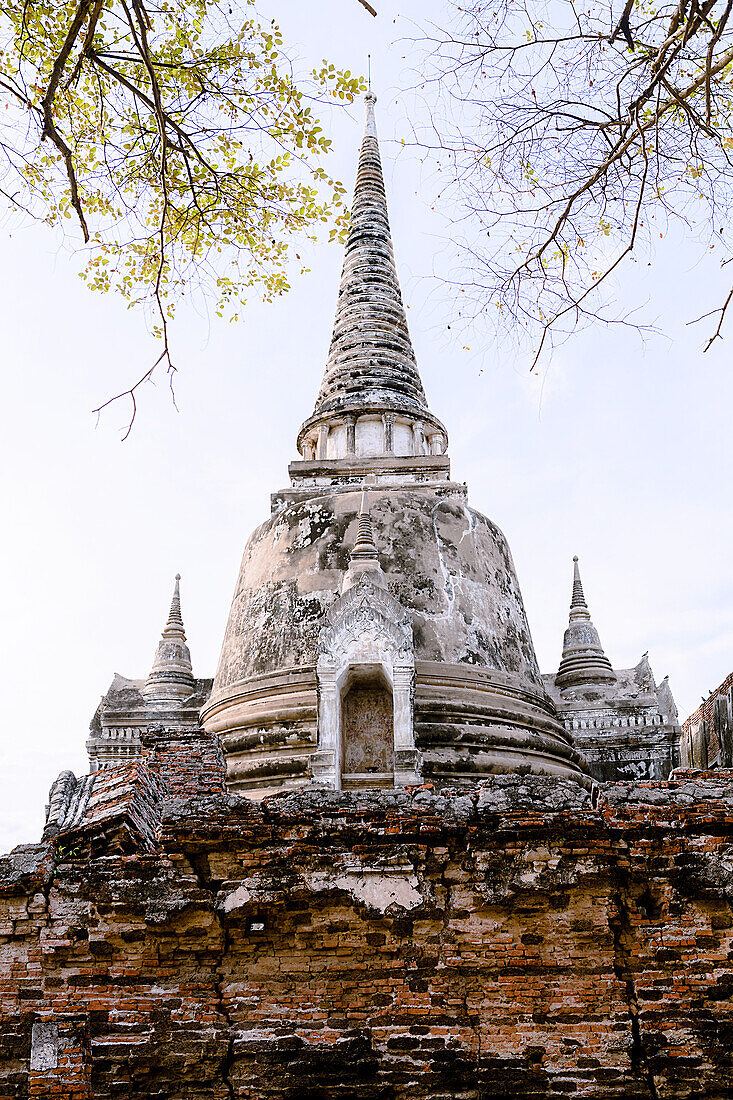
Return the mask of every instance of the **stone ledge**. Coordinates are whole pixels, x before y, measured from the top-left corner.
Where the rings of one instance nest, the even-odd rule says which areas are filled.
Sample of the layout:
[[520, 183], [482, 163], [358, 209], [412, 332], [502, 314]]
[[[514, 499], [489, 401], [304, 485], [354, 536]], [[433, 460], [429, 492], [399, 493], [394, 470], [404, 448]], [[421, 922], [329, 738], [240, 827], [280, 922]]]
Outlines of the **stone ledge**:
[[292, 478], [331, 476], [338, 474], [355, 475], [377, 472], [381, 474], [395, 473], [435, 471], [449, 477], [450, 461], [447, 455], [426, 455], [406, 456], [386, 455], [377, 457], [355, 456], [347, 458], [294, 461], [289, 464], [288, 471]]
[[514, 773], [494, 775], [472, 789], [432, 786], [334, 791], [309, 786], [270, 795], [262, 801], [225, 793], [177, 796], [142, 762], [98, 774], [95, 789], [79, 819], [43, 844], [21, 846], [0, 859], [0, 893], [38, 889], [51, 873], [53, 857], [81, 864], [107, 852], [152, 853], [179, 844], [216, 845], [225, 837], [232, 839], [272, 833], [295, 835], [306, 824], [308, 835], [325, 842], [346, 828], [350, 837], [361, 835], [364, 843], [405, 843], [426, 829], [433, 835], [475, 828], [520, 832], [527, 828], [551, 828], [554, 820], [574, 821], [604, 831], [610, 828], [687, 827], [728, 834], [733, 820], [733, 770], [695, 775], [672, 781], [604, 784], [590, 790], [571, 778]]
[[733, 771], [700, 773], [676, 773], [674, 778], [666, 781], [654, 781], [624, 782], [602, 785], [601, 798], [609, 808], [634, 805], [682, 807], [700, 803], [712, 802], [722, 807], [733, 807]]
[[43, 888], [50, 881], [53, 865], [53, 850], [50, 844], [42, 843], [38, 844], [19, 845], [6, 855], [0, 856], [0, 894], [6, 895], [16, 893], [22, 894], [31, 893]]

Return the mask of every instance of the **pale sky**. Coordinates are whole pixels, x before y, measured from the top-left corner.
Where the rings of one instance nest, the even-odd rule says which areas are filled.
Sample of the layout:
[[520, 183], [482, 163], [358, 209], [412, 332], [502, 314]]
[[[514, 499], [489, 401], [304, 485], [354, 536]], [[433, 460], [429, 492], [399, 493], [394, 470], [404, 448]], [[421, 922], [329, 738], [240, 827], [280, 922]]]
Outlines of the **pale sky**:
[[[48, 788], [62, 768], [86, 773], [85, 739], [91, 718], [115, 671], [134, 678], [147, 675], [169, 604], [175, 572], [181, 571], [183, 612], [196, 675], [214, 675], [243, 545], [250, 531], [269, 516], [269, 493], [285, 486], [299, 425], [312, 410], [327, 352], [342, 256], [333, 244], [307, 250], [312, 270], [276, 305], [252, 304], [233, 326], [208, 315], [201, 300], [179, 310], [173, 336], [178, 369], [176, 411], [164, 380], [146, 390], [131, 439], [120, 444], [121, 407], [96, 424], [90, 409], [137, 377], [156, 354], [142, 318], [113, 297], [92, 297], [76, 274], [77, 262], [48, 229], [4, 221], [0, 226], [0, 300], [3, 376], [1, 443], [5, 526], [0, 548], [3, 702], [0, 780], [0, 850], [39, 840]], [[573, 553], [579, 554], [586, 597], [613, 666], [632, 666], [647, 649], [658, 681], [667, 673], [683, 718], [733, 668], [733, 523], [727, 497], [731, 474], [730, 422], [733, 396], [732, 335], [702, 356], [703, 329], [685, 323], [718, 304], [726, 280], [696, 244], [677, 231], [659, 244], [654, 269], [643, 256], [621, 274], [619, 293], [627, 308], [642, 301], [667, 335], [642, 342], [631, 329], [591, 329], [559, 350], [541, 377], [531, 377], [525, 361], [463, 337], [456, 344], [438, 317], [443, 290], [432, 278], [435, 255], [449, 256], [445, 225], [431, 209], [434, 192], [417, 159], [403, 151], [410, 51], [397, 39], [410, 31], [400, 13], [439, 20], [441, 2], [401, 6], [384, 1], [375, 20], [354, 0], [323, 0], [317, 10], [284, 0], [276, 12], [289, 42], [299, 44], [304, 66], [328, 59], [363, 72], [370, 51], [378, 121], [396, 256], [414, 344], [430, 406], [448, 427], [453, 477], [468, 482], [470, 503], [498, 523], [509, 539], [542, 671], [557, 668], [569, 604]], [[332, 168], [351, 190], [362, 126], [361, 105], [329, 121], [337, 147]]]

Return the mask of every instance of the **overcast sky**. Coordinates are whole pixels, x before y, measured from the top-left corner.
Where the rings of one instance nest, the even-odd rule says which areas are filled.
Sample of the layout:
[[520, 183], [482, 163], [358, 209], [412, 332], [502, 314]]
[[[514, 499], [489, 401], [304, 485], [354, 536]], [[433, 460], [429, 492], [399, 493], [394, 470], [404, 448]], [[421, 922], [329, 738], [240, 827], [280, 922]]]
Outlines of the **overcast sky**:
[[[48, 230], [5, 221], [0, 229], [0, 296], [3, 393], [0, 407], [4, 517], [1, 563], [3, 718], [0, 806], [0, 850], [40, 839], [48, 787], [61, 769], [86, 772], [85, 740], [90, 719], [113, 674], [146, 676], [167, 613], [175, 572], [181, 571], [183, 611], [196, 675], [213, 675], [243, 546], [250, 531], [269, 516], [269, 493], [286, 485], [298, 427], [312, 409], [328, 347], [342, 256], [337, 245], [310, 250], [311, 271], [276, 305], [253, 304], [234, 326], [208, 315], [201, 301], [179, 311], [174, 331], [178, 410], [173, 407], [165, 382], [146, 390], [132, 437], [120, 444], [124, 409], [114, 409], [97, 425], [89, 410], [140, 375], [156, 352], [141, 317], [113, 298], [91, 297], [78, 277], [76, 261]], [[469, 483], [469, 501], [499, 524], [510, 541], [542, 671], [557, 668], [569, 604], [573, 554], [579, 554], [586, 596], [608, 656], [616, 667], [632, 666], [647, 649], [658, 680], [668, 673], [683, 718], [733, 667], [733, 617], [730, 423], [733, 395], [731, 335], [703, 357], [703, 332], [685, 322], [716, 305], [725, 281], [696, 244], [676, 232], [660, 243], [653, 269], [644, 256], [624, 270], [618, 287], [623, 305], [647, 302], [647, 312], [667, 335], [642, 342], [629, 328], [591, 330], [563, 347], [540, 377], [531, 376], [524, 361], [467, 338], [453, 344], [440, 310], [441, 288], [431, 279], [435, 255], [448, 256], [445, 225], [431, 209], [433, 192], [419, 161], [402, 151], [411, 55], [398, 38], [410, 30], [397, 11], [439, 19], [442, 5], [435, 0], [405, 9], [384, 1], [375, 20], [354, 0], [324, 0], [315, 8], [282, 0], [277, 15], [307, 66], [323, 58], [362, 72], [370, 50], [396, 256], [413, 339], [430, 406], [449, 428], [453, 477]], [[351, 189], [362, 128], [362, 105], [329, 121], [337, 147], [332, 166]]]

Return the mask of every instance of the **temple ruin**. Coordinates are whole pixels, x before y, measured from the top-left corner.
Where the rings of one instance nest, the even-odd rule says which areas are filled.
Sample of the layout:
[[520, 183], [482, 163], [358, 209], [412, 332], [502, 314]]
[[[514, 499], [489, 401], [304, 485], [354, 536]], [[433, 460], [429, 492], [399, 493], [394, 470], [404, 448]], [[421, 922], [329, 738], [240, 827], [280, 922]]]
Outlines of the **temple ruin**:
[[394, 260], [375, 119], [375, 97], [370, 92], [332, 340], [316, 405], [299, 429], [287, 487], [272, 494], [271, 513], [246, 542], [214, 680], [193, 675], [177, 576], [170, 611], [147, 679], [115, 677], [91, 720], [88, 776], [64, 771], [51, 787], [43, 837], [0, 858], [0, 1098], [215, 1100], [471, 1100], [578, 1095], [604, 1100], [729, 1096], [733, 1077], [733, 771], [709, 770], [697, 740], [679, 764], [681, 730], [668, 679], [656, 682], [646, 653], [631, 669], [614, 669], [593, 623], [575, 560], [569, 623], [557, 673], [541, 675], [509, 546], [496, 524], [469, 504], [466, 485], [452, 479], [447, 429], [429, 407], [411, 342]]

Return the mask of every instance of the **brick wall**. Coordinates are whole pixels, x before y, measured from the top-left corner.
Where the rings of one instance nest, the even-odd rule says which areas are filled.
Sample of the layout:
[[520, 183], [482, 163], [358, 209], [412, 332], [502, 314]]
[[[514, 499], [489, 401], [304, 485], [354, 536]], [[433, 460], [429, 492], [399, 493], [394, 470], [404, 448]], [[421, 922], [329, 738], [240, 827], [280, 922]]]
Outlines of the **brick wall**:
[[566, 780], [500, 775], [479, 791], [440, 795], [429, 789], [332, 794], [317, 791], [274, 797], [259, 805], [227, 795], [162, 802], [154, 849], [105, 854], [96, 817], [92, 844], [85, 823], [48, 844], [19, 848], [0, 864], [0, 1042], [5, 1052], [0, 1073], [0, 1097], [94, 1097], [279, 1100], [586, 1096], [595, 1098], [727, 1096], [733, 1079], [733, 848], [733, 773], [680, 773], [672, 783], [609, 784], [593, 796]]
[[682, 724], [683, 731], [687, 732], [695, 729], [703, 720], [712, 726], [713, 708], [714, 701], [717, 697], [727, 693], [733, 686], [733, 672], [731, 672], [719, 686], [711, 694]]
[[[703, 755], [705, 761], [712, 763], [717, 761], [720, 748], [714, 720], [714, 711], [715, 701], [729, 692], [733, 687], [733, 671], [719, 686], [686, 720], [682, 725], [682, 734], [681, 743], [683, 762], [692, 763], [696, 753]], [[696, 740], [702, 744], [695, 747]]]
[[223, 794], [225, 790], [225, 762], [219, 741], [216, 737], [199, 728], [191, 729], [172, 727], [150, 727], [149, 731], [141, 736], [142, 755], [151, 770], [163, 780], [173, 796], [194, 797], [198, 795]]

